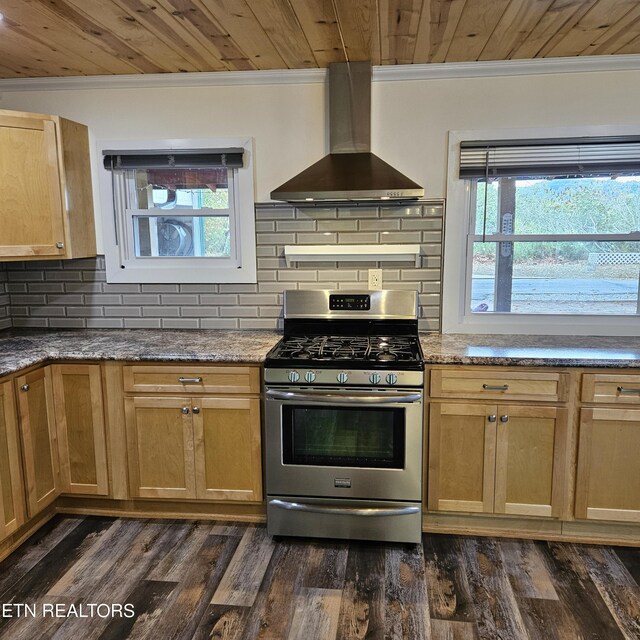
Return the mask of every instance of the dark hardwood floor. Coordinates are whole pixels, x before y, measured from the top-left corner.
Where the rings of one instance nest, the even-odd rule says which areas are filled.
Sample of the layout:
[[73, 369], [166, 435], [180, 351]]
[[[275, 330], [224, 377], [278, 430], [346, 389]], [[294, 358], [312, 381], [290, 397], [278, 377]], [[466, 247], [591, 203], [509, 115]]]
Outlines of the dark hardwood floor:
[[[203, 638], [331, 640], [337, 638], [468, 640], [568, 639], [609, 640], [640, 638], [640, 549], [425, 534], [422, 546], [288, 539], [270, 540], [263, 526], [218, 523], [58, 516], [0, 565], [0, 639], [5, 640], [61, 639], [68, 640], [147, 638], [155, 640]], [[19, 605], [30, 605], [30, 610], [19, 612]], [[128, 618], [127, 603], [136, 613]]]

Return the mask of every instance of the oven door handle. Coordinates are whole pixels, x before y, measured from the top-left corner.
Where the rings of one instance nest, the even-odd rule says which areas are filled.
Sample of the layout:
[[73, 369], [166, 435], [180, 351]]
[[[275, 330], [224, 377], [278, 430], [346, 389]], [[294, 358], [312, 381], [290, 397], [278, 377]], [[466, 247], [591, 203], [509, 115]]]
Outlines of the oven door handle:
[[422, 393], [413, 393], [393, 395], [383, 394], [377, 394], [373, 392], [361, 395], [343, 395], [327, 393], [311, 393], [283, 391], [274, 389], [268, 389], [266, 393], [267, 398], [289, 401], [300, 401], [321, 403], [338, 404], [350, 403], [349, 404], [364, 402], [374, 404], [387, 404], [412, 403], [421, 401], [422, 397]]
[[396, 516], [416, 514], [420, 512], [422, 507], [418, 506], [387, 508], [363, 508], [335, 507], [306, 504], [275, 499], [269, 500], [269, 505], [286, 510], [316, 513], [323, 514], [337, 514], [352, 515], [370, 517]]

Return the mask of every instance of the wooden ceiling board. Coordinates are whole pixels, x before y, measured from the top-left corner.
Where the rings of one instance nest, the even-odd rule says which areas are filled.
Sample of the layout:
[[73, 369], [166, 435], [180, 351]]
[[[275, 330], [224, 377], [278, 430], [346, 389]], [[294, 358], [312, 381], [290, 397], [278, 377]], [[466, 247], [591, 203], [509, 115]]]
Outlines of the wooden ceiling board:
[[294, 12], [311, 48], [318, 67], [327, 67], [330, 63], [346, 61], [345, 54], [338, 26], [338, 20], [332, 0], [319, 0], [312, 2], [305, 0], [289, 0]]
[[[227, 57], [243, 58], [227, 35], [221, 32], [217, 26], [210, 23], [208, 16], [202, 16], [202, 10], [189, 1], [176, 0], [172, 2], [165, 0], [114, 0], [121, 8], [137, 18], [140, 23], [167, 45], [175, 49], [175, 43], [179, 43], [179, 51], [193, 66], [202, 71], [219, 71], [238, 68], [226, 62]], [[243, 65], [242, 69], [253, 69], [252, 65]], [[224, 50], [229, 43], [229, 49]]]
[[477, 60], [488, 41], [511, 0], [492, 0], [488, 2], [484, 0], [467, 0], [457, 28], [448, 51], [446, 61], [460, 61]]
[[[70, 57], [92, 62], [103, 69], [101, 73], [111, 73], [122, 74], [135, 73], [136, 69], [124, 59], [102, 48], [99, 44], [87, 37], [82, 31], [53, 12], [40, 2], [36, 0], [4, 0], [2, 8], [5, 18], [21, 25], [21, 31], [27, 38], [31, 32], [42, 44], [67, 53]], [[69, 31], [73, 33], [69, 38]]]
[[6, 16], [0, 27], [0, 77], [24, 77], [287, 69], [326, 67], [332, 62], [369, 60], [375, 65], [455, 62], [640, 53], [640, 0], [0, 0], [0, 12]]
[[341, 36], [345, 46], [345, 56], [348, 61], [363, 61], [370, 60], [375, 65], [381, 65], [380, 32], [377, 4], [376, 0], [360, 0], [356, 3], [352, 0], [333, 0], [334, 5], [338, 19]]
[[459, 23], [466, 4], [466, 0], [431, 0], [431, 39], [430, 48], [431, 54], [428, 62], [440, 63], [445, 62], [450, 46]]
[[624, 19], [620, 20], [598, 38], [581, 52], [581, 55], [597, 55], [614, 54], [631, 42], [640, 35], [640, 3], [626, 15]]
[[84, 67], [74, 58], [65, 53], [44, 44], [33, 38], [28, 38], [9, 24], [3, 30], [0, 39], [0, 58], [4, 65], [15, 70], [42, 76], [85, 75], [84, 69], [91, 68], [95, 74], [100, 67], [87, 63]]
[[101, 0], [63, 0], [67, 4], [94, 21], [101, 28], [108, 31], [153, 62], [162, 70], [169, 72], [183, 72], [198, 71], [197, 67], [188, 60], [186, 56], [180, 54], [141, 23], [140, 19], [120, 7], [115, 1], [105, 2]]
[[210, 17], [212, 21], [219, 26], [221, 31], [228, 34], [239, 46], [249, 61], [258, 69], [281, 69], [286, 68], [286, 64], [274, 45], [244, 0], [195, 0], [193, 4], [201, 7]]
[[416, 41], [423, 3], [423, 0], [379, 0], [379, 13], [381, 60], [382, 64], [412, 64], [416, 45]]
[[624, 21], [626, 15], [638, 5], [638, 0], [618, 0], [613, 3], [608, 0], [600, 0], [592, 6], [564, 37], [554, 47], [548, 51], [547, 55], [552, 57], [559, 56], [570, 56], [582, 54], [592, 43], [605, 33], [619, 21]]
[[316, 67], [315, 59], [310, 46], [301, 28], [295, 13], [288, 0], [247, 0], [247, 4], [262, 27], [280, 54], [288, 68], [309, 68]]
[[578, 0], [574, 4], [572, 13], [565, 22], [540, 50], [536, 57], [553, 57], [551, 53], [556, 47], [560, 43], [565, 39], [567, 35], [580, 21], [600, 0]]
[[430, 60], [431, 37], [431, 7], [433, 0], [427, 0], [422, 3], [415, 41], [415, 45], [413, 54], [412, 63], [426, 63]]
[[[202, 42], [193, 36], [189, 28], [191, 24], [185, 15], [189, 16], [196, 11], [189, 2], [189, 9], [181, 12], [171, 5], [167, 7], [163, 2], [154, 2], [150, 0], [113, 0], [118, 7], [136, 20], [147, 31], [190, 63], [195, 70], [210, 71], [228, 70], [228, 66], [222, 62], [220, 50], [215, 46], [213, 36], [209, 39], [203, 36]], [[175, 43], [179, 43], [177, 50]]]
[[[64, 0], [48, 0], [47, 7], [61, 17], [67, 22], [81, 30], [89, 40], [100, 43], [100, 46], [125, 60], [141, 73], [161, 73], [164, 69], [147, 58], [141, 53], [122, 40], [103, 26], [94, 22], [92, 18], [87, 16], [83, 12], [78, 11]], [[67, 37], [76, 37], [72, 31], [67, 33]], [[3, 0], [0, 0], [0, 7], [3, 7]]]
[[553, 0], [524, 0], [520, 2], [512, 0], [505, 11], [480, 55], [479, 60], [498, 60], [511, 58], [513, 53], [527, 38], [553, 3]]

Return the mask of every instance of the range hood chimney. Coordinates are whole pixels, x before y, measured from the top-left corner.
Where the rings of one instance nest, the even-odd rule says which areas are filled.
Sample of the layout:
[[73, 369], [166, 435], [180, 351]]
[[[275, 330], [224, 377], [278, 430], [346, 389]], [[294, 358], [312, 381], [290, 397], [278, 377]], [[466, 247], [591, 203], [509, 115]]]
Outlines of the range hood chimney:
[[371, 62], [351, 62], [347, 63], [334, 63], [329, 66], [330, 130], [330, 153], [270, 193], [272, 199], [293, 202], [310, 202], [314, 201], [331, 202], [414, 200], [424, 196], [424, 189], [371, 152]]

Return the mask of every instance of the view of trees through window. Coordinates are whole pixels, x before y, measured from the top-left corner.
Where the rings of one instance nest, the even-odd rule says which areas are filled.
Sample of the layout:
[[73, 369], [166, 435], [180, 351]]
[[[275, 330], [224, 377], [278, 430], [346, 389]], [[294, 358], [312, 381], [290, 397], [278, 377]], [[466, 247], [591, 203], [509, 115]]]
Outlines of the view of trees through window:
[[[477, 312], [623, 314], [640, 313], [638, 294], [640, 283], [640, 177], [631, 176], [618, 178], [526, 179], [499, 178], [489, 182], [485, 200], [486, 182], [476, 182], [470, 250], [473, 256], [471, 291], [471, 310]], [[503, 236], [513, 236], [513, 241], [505, 240]]]

